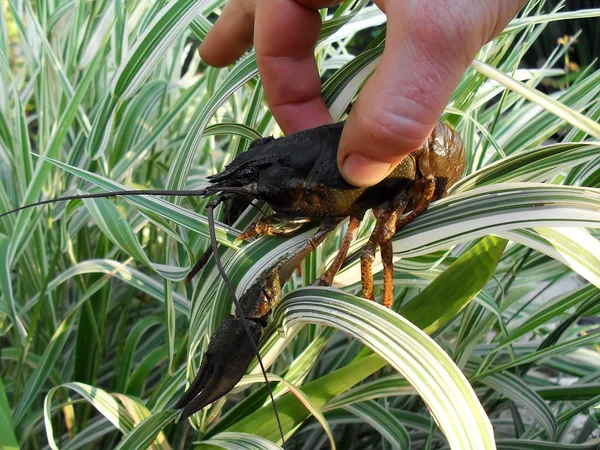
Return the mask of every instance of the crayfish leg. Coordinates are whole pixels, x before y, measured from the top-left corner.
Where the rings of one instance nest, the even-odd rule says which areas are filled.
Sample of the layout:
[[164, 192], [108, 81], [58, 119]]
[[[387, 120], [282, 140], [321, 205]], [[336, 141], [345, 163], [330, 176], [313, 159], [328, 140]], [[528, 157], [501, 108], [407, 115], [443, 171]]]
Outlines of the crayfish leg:
[[300, 264], [304, 258], [321, 244], [329, 233], [334, 230], [343, 219], [344, 218], [327, 218], [322, 223], [320, 227], [316, 233], [297, 248], [276, 265], [272, 270], [278, 273], [279, 279], [288, 280], [292, 274]]
[[364, 299], [374, 300], [374, 287], [372, 269], [372, 265], [374, 261], [377, 243], [371, 242], [372, 236], [370, 240], [363, 250], [360, 257], [361, 267], [361, 278], [363, 294]]
[[[376, 248], [383, 243], [382, 252], [382, 262], [384, 267], [384, 271], [388, 272], [392, 269], [392, 284], [384, 283], [384, 293], [393, 300], [393, 278], [392, 255], [391, 248], [384, 247], [392, 241], [390, 241], [395, 231], [395, 225], [399, 214], [394, 210], [389, 211], [385, 206], [390, 206], [386, 205], [373, 210], [377, 219], [378, 220], [367, 244], [363, 250], [360, 257], [361, 265], [361, 277], [363, 292], [363, 297], [370, 300], [374, 300], [374, 285], [372, 269], [372, 265], [375, 259]], [[390, 251], [384, 252], [383, 247]], [[386, 281], [388, 276], [383, 279]]]
[[[393, 205], [385, 204], [373, 210], [377, 219], [377, 222], [369, 240], [360, 257], [360, 267], [363, 290], [363, 295], [366, 299], [374, 300], [373, 287], [373, 274], [372, 267], [378, 245], [381, 251], [381, 261], [383, 265], [383, 299], [382, 304], [387, 308], [391, 308], [394, 301], [394, 272], [392, 238], [397, 231], [411, 222], [424, 213], [435, 198], [437, 185], [436, 180], [432, 175], [420, 180], [415, 185], [408, 196], [401, 195], [393, 201]], [[403, 218], [402, 214], [409, 200], [417, 203], [412, 211]]]
[[323, 275], [319, 278], [318, 285], [321, 286], [330, 286], [335, 276], [341, 267], [347, 256], [351, 243], [355, 238], [362, 218], [351, 216], [347, 231], [343, 239], [342, 243], [334, 260], [330, 266]]
[[408, 202], [407, 196], [401, 196], [394, 200], [393, 205], [384, 205], [374, 210], [377, 222], [368, 244], [361, 255], [361, 274], [364, 296], [368, 299], [374, 299], [373, 290], [373, 284], [372, 265], [377, 244], [380, 246], [384, 275], [384, 284], [382, 305], [391, 309], [394, 299], [393, 268], [393, 248], [391, 239], [396, 232], [414, 220], [426, 210], [435, 197], [437, 185], [436, 180], [433, 176], [428, 176], [415, 184], [409, 195], [411, 201], [416, 201], [416, 205], [410, 213], [403, 218], [402, 214]]
[[380, 242], [380, 248], [383, 266], [384, 276], [384, 287], [382, 305], [388, 308], [391, 308], [394, 300], [394, 284], [393, 261], [393, 251], [391, 239]]
[[269, 236], [286, 236], [294, 233], [295, 232], [312, 219], [308, 218], [296, 218], [292, 219], [276, 214], [274, 214], [267, 217], [262, 217], [258, 218], [249, 224], [248, 226], [236, 240], [245, 240], [256, 236], [265, 234]]
[[435, 200], [435, 196], [437, 187], [437, 182], [435, 178], [430, 176], [422, 180], [425, 185], [421, 184], [417, 187], [418, 191], [416, 193], [419, 198], [417, 203], [410, 213], [405, 217], [398, 220], [396, 224], [396, 232], [413, 221], [424, 212], [425, 212], [431, 202]]
[[397, 229], [397, 224], [408, 202], [408, 195], [404, 190], [393, 202], [388, 202], [373, 210], [377, 221], [368, 243], [363, 250], [360, 257], [361, 263], [361, 278], [364, 298], [374, 301], [374, 286], [372, 269], [372, 265], [375, 258], [375, 253], [378, 245], [380, 247], [384, 272], [384, 290], [383, 305], [391, 309], [393, 301], [393, 253], [391, 240]]

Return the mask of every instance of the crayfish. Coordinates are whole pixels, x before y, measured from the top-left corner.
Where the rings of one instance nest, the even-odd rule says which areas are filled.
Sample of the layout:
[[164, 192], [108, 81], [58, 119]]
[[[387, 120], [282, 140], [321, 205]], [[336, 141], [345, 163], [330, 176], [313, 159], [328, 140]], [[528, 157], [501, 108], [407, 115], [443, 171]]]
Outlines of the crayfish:
[[[398, 229], [412, 221], [428, 207], [429, 203], [446, 195], [447, 189], [461, 177], [465, 167], [466, 156], [462, 140], [452, 128], [440, 122], [423, 145], [403, 160], [384, 180], [369, 188], [358, 188], [347, 183], [337, 169], [337, 150], [343, 128], [343, 122], [307, 130], [279, 139], [265, 138], [255, 141], [247, 151], [240, 155], [221, 172], [208, 178], [214, 185], [206, 188], [206, 195], [217, 194], [208, 206], [211, 210], [223, 201], [241, 196], [264, 201], [274, 210], [274, 214], [260, 218], [249, 225], [237, 239], [245, 239], [258, 235], [289, 235], [308, 223], [320, 225], [317, 232], [300, 247], [265, 271], [240, 299], [238, 310], [221, 324], [212, 336], [196, 378], [176, 406], [184, 409], [181, 417], [187, 417], [226, 394], [238, 383], [250, 364], [273, 305], [278, 302], [282, 286], [290, 277], [302, 259], [322, 242], [330, 231], [349, 216], [350, 220], [340, 249], [331, 265], [319, 279], [318, 285], [330, 285], [344, 261], [366, 210], [373, 209], [376, 225], [361, 255], [361, 275], [364, 298], [374, 300], [372, 269], [376, 248], [380, 246], [384, 272], [383, 306], [391, 307], [393, 299], [392, 237]], [[254, 342], [249, 342], [243, 323], [248, 325]]]
[[[229, 164], [223, 171], [208, 178], [212, 185], [200, 191], [122, 191], [64, 197], [21, 207], [0, 216], [32, 206], [68, 199], [137, 195], [215, 195], [208, 206], [210, 218], [214, 208], [222, 202], [242, 198], [265, 201], [275, 213], [252, 222], [238, 238], [246, 239], [259, 235], [288, 235], [307, 225], [319, 226], [318, 231], [294, 251], [266, 270], [236, 303], [236, 313], [226, 318], [212, 336], [195, 380], [175, 406], [183, 409], [181, 418], [186, 418], [231, 391], [243, 376], [254, 356], [258, 356], [256, 349], [274, 304], [278, 302], [282, 286], [288, 280], [303, 258], [321, 243], [329, 233], [348, 217], [349, 222], [342, 244], [332, 264], [318, 280], [318, 285], [330, 285], [345, 260], [351, 243], [366, 212], [372, 208], [376, 221], [375, 227], [361, 255], [361, 277], [364, 298], [374, 300], [372, 267], [377, 247], [381, 250], [384, 275], [383, 306], [391, 307], [393, 300], [392, 238], [396, 231], [413, 220], [426, 209], [431, 202], [445, 196], [449, 187], [461, 177], [465, 167], [466, 156], [462, 140], [452, 128], [440, 122], [423, 145], [403, 160], [384, 180], [369, 188], [355, 187], [346, 182], [337, 169], [337, 151], [344, 123], [338, 123], [307, 130], [278, 139], [260, 138]], [[194, 272], [207, 261], [205, 256], [196, 266]]]

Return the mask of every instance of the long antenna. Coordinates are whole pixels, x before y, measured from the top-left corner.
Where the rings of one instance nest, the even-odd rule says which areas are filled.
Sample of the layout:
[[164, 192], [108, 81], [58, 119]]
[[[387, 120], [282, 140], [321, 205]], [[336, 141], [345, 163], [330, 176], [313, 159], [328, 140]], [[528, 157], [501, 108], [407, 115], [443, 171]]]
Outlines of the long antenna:
[[[242, 318], [242, 322], [243, 326], [255, 353], [264, 376], [275, 414], [283, 444], [285, 439], [281, 423], [271, 387], [258, 349], [254, 341], [238, 300], [232, 285], [222, 265], [218, 252], [213, 210], [214, 206], [210, 205], [207, 207], [208, 215], [209, 232], [211, 239], [212, 252], [215, 257], [215, 263], [234, 302], [238, 316]], [[125, 190], [91, 194], [71, 195], [37, 202], [14, 209], [0, 214], [0, 218], [26, 209], [48, 204], [71, 200], [86, 199], [119, 197], [139, 195], [152, 196], [166, 195], [175, 196], [204, 196], [206, 192], [203, 188], [199, 190]]]
[[[210, 259], [212, 255], [212, 248], [210, 245], [201, 256], [187, 276], [185, 281], [189, 284], [198, 273], [206, 264]], [[248, 205], [253, 207], [259, 211], [263, 216], [267, 215], [260, 207], [253, 202]]]
[[213, 205], [210, 205], [206, 208], [208, 213], [208, 225], [212, 248], [216, 266], [222, 278], [235, 305], [237, 315], [242, 319], [243, 326], [255, 353], [262, 372], [265, 379], [269, 394], [275, 414], [283, 444], [285, 443], [285, 439], [276, 404], [270, 384], [257, 346], [255, 343], [250, 330], [247, 324], [240, 305], [235, 293], [235, 291], [222, 265], [218, 251], [216, 235], [214, 222]]
[[204, 188], [199, 190], [129, 190], [115, 191], [93, 194], [86, 194], [66, 196], [37, 202], [14, 209], [4, 213], [0, 214], [0, 218], [22, 210], [42, 205], [64, 201], [82, 199], [104, 198], [139, 195], [154, 196], [164, 195], [175, 196], [202, 196], [206, 194]]

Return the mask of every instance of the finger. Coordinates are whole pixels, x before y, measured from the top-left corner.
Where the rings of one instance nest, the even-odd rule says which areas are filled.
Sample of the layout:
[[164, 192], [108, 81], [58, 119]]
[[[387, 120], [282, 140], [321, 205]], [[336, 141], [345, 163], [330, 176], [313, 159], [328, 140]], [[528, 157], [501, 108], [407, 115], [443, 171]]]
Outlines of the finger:
[[460, 29], [445, 25], [450, 21], [447, 17], [436, 17], [436, 2], [423, 2], [409, 12], [407, 2], [399, 1], [387, 1], [386, 8], [389, 22], [386, 48], [379, 66], [374, 74], [366, 84], [353, 108], [344, 130], [338, 154], [338, 163], [342, 174], [347, 181], [357, 186], [371, 186], [387, 176], [405, 155], [415, 150], [424, 142], [439, 119], [455, 87], [477, 51], [479, 45], [465, 45]]
[[252, 44], [253, 40], [255, 7], [254, 0], [229, 0], [226, 4], [220, 16], [208, 33], [200, 46], [199, 50], [201, 58], [206, 64], [216, 67], [223, 67], [233, 63], [243, 55]]
[[256, 15], [255, 44], [258, 65], [270, 109], [283, 131], [288, 134], [304, 129], [331, 123], [332, 119], [326, 106], [321, 97], [321, 83], [314, 55], [314, 47], [317, 41], [321, 26], [321, 19], [316, 8], [340, 2], [305, 0], [261, 0], [257, 5]]

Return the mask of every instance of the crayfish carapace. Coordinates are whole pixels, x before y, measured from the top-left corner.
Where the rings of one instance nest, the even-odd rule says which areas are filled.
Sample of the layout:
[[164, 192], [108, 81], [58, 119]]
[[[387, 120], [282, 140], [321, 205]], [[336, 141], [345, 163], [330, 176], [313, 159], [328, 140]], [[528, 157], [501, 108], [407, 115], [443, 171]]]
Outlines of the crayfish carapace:
[[[319, 245], [330, 231], [346, 218], [350, 219], [341, 247], [332, 264], [319, 280], [319, 285], [330, 285], [346, 257], [350, 245], [367, 210], [372, 209], [376, 218], [376, 225], [361, 255], [361, 274], [364, 298], [374, 299], [372, 269], [376, 248], [380, 246], [384, 272], [383, 306], [391, 307], [393, 299], [392, 237], [397, 230], [410, 222], [425, 210], [431, 202], [445, 196], [448, 188], [461, 177], [465, 167], [466, 156], [462, 140], [452, 128], [440, 122], [423, 145], [403, 160], [390, 175], [376, 185], [368, 188], [358, 188], [347, 183], [337, 169], [337, 151], [343, 128], [343, 122], [307, 130], [279, 139], [265, 138], [255, 141], [248, 150], [229, 164], [224, 171], [208, 178], [214, 185], [206, 189], [206, 195], [217, 194], [208, 208], [213, 208], [222, 201], [243, 196], [264, 201], [274, 210], [274, 214], [257, 219], [239, 237], [245, 239], [261, 234], [288, 235], [309, 222], [320, 227], [316, 234], [291, 254], [265, 271], [239, 300], [242, 317], [238, 311], [223, 322], [212, 336], [197, 376], [175, 407], [183, 408], [182, 417], [187, 417], [231, 391], [245, 373], [252, 359], [273, 305], [279, 301], [280, 289], [306, 255]], [[249, 337], [243, 326], [244, 320], [248, 326], [254, 342], [248, 342]]]

